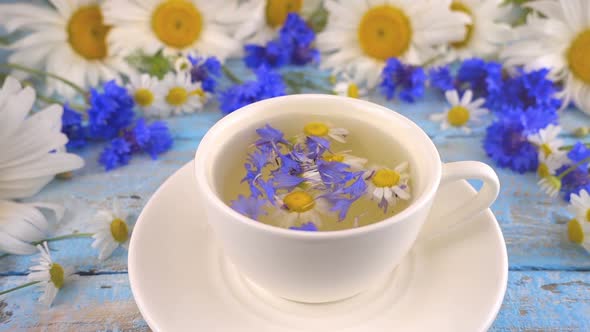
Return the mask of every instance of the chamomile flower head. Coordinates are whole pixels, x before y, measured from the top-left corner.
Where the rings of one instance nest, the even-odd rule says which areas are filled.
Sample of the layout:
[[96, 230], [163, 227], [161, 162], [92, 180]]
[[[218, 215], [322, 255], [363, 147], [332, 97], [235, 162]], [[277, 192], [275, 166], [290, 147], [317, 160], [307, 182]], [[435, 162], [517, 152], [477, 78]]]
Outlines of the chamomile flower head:
[[577, 220], [590, 223], [590, 196], [587, 190], [583, 190], [576, 194], [572, 194], [570, 197], [570, 206], [568, 207], [571, 213], [575, 216]]
[[314, 11], [320, 6], [322, 0], [246, 0], [239, 8], [239, 12], [248, 16], [243, 24], [239, 25], [236, 30], [236, 38], [243, 40], [251, 44], [263, 44], [275, 38], [279, 29], [283, 26], [289, 13], [295, 13], [299, 14], [304, 18], [309, 18]]
[[499, 50], [499, 46], [504, 42], [510, 38], [511, 30], [510, 25], [501, 21], [507, 17], [511, 9], [511, 6], [506, 6], [502, 0], [447, 0], [452, 11], [466, 14], [471, 18], [471, 22], [465, 26], [466, 32], [463, 39], [451, 43], [441, 48], [443, 52], [442, 63], [449, 63], [455, 60], [461, 60], [473, 57], [486, 57], [494, 55]]
[[174, 60], [174, 70], [178, 73], [188, 73], [192, 67], [192, 64], [188, 57], [184, 56], [180, 56]]
[[562, 152], [556, 152], [549, 155], [545, 156], [545, 154], [539, 154], [539, 161], [537, 170], [537, 174], [540, 178], [544, 178], [548, 176], [555, 175], [558, 169], [562, 167], [567, 161], [567, 155]]
[[465, 25], [471, 23], [470, 17], [464, 13], [452, 12], [446, 1], [411, 0], [388, 0], [366, 1], [362, 0], [340, 1], [327, 0], [324, 5], [330, 13], [326, 27], [318, 36], [318, 45], [323, 54], [322, 66], [331, 69], [336, 73], [348, 73], [357, 83], [366, 82], [370, 89], [377, 84], [386, 61], [391, 58], [398, 58], [404, 62], [413, 65], [422, 65], [436, 54], [436, 46], [465, 39]]
[[[106, 81], [118, 78], [120, 73], [127, 73], [132, 72], [122, 57], [112, 49], [106, 40], [111, 28], [103, 20], [103, 13], [98, 0], [73, 0], [69, 1], [51, 0], [51, 6], [45, 6], [21, 3], [7, 4], [0, 4], [0, 20], [7, 32], [22, 31], [30, 32], [26, 36], [7, 46], [11, 53], [8, 57], [8, 62], [15, 63], [28, 67], [42, 70], [59, 75], [84, 88], [98, 85], [100, 81]], [[46, 84], [49, 96], [55, 92], [66, 97], [72, 97], [75, 91], [69, 86], [55, 79], [47, 79]]]
[[352, 98], [358, 98], [367, 95], [368, 92], [367, 89], [362, 88], [355, 82], [349, 78], [345, 77], [336, 82], [333, 87], [332, 90], [336, 95], [349, 97]]
[[39, 284], [44, 290], [43, 294], [39, 299], [40, 302], [47, 306], [51, 306], [59, 290], [69, 281], [73, 278], [74, 272], [71, 268], [62, 266], [61, 264], [53, 262], [46, 241], [41, 245], [36, 245], [40, 253], [40, 257], [37, 260], [37, 265], [35, 265], [30, 268], [30, 272], [27, 278], [32, 282], [39, 282]]
[[92, 247], [99, 250], [99, 259], [104, 260], [111, 256], [115, 249], [121, 247], [128, 249], [131, 232], [131, 228], [127, 221], [127, 215], [120, 207], [118, 201], [114, 201], [112, 210], [101, 210], [96, 213], [93, 219], [93, 223], [95, 228], [95, 234], [92, 236], [94, 240]]
[[329, 123], [320, 121], [314, 121], [306, 123], [303, 129], [303, 137], [317, 137], [321, 138], [326, 139], [330, 138], [336, 141], [344, 144], [349, 133], [348, 129], [342, 128], [338, 128]]
[[186, 73], [168, 73], [161, 82], [163, 89], [163, 98], [156, 108], [160, 110], [158, 116], [165, 117], [174, 114], [191, 113], [202, 110], [206, 98], [206, 94], [203, 90], [200, 82], [191, 82], [190, 76]]
[[480, 117], [487, 114], [488, 110], [482, 107], [485, 103], [485, 99], [481, 98], [474, 100], [472, 100], [473, 95], [470, 89], [464, 92], [460, 99], [457, 90], [450, 90], [445, 93], [447, 101], [452, 106], [442, 113], [432, 114], [430, 118], [434, 121], [441, 122], [441, 129], [445, 130], [451, 127], [461, 128], [464, 132], [469, 133], [472, 129], [467, 125], [470, 123], [476, 123], [480, 122]]
[[153, 54], [160, 50], [167, 54], [171, 55], [180, 53], [185, 54], [194, 50], [200, 54], [217, 56], [222, 61], [239, 50], [239, 42], [231, 36], [226, 25], [227, 15], [232, 11], [226, 9], [237, 7], [237, 1], [173, 0], [147, 0], [143, 1], [123, 0], [110, 0], [102, 4], [106, 23], [112, 25], [108, 38], [113, 49], [124, 54], [129, 54], [137, 50], [141, 50], [147, 54]]
[[409, 174], [408, 170], [409, 166], [408, 162], [403, 162], [392, 169], [385, 167], [374, 167], [365, 173], [365, 177], [368, 188], [367, 189], [366, 194], [370, 199], [378, 202], [378, 206], [386, 212], [388, 208], [395, 205], [400, 200], [409, 200], [411, 197], [411, 192], [409, 184]]
[[582, 221], [577, 219], [573, 219], [568, 222], [567, 228], [567, 232], [568, 238], [571, 242], [581, 245], [585, 250], [590, 251], [590, 222]]
[[559, 139], [558, 136], [562, 129], [560, 126], [551, 124], [545, 128], [534, 134], [528, 136], [528, 140], [536, 146], [539, 150], [539, 158], [546, 158], [555, 153], [559, 153], [559, 148], [563, 146], [563, 140]]
[[135, 102], [135, 105], [148, 116], [157, 116], [161, 113], [159, 107], [164, 96], [164, 88], [157, 77], [153, 77], [148, 74], [133, 74], [129, 76], [129, 83], [126, 87]]
[[276, 217], [277, 219], [281, 220], [281, 227], [288, 228], [310, 222], [319, 227], [322, 223], [322, 215], [331, 215], [329, 204], [324, 199], [320, 198], [312, 193], [302, 190], [296, 189], [288, 193], [279, 196], [277, 202], [279, 207]]
[[538, 180], [538, 184], [542, 191], [544, 192], [551, 197], [556, 197], [562, 188], [562, 180], [558, 177], [554, 175], [548, 175]]
[[367, 162], [367, 159], [352, 155], [346, 151], [334, 153], [326, 152], [322, 155], [322, 159], [329, 162], [339, 162], [348, 165], [352, 171], [359, 171], [363, 169]]
[[508, 45], [501, 55], [507, 66], [523, 66], [528, 71], [545, 68], [550, 68], [550, 78], [563, 83], [563, 90], [558, 94], [563, 100], [563, 107], [567, 106], [572, 100], [583, 112], [590, 113], [590, 49], [590, 3], [585, 0], [561, 0], [557, 1], [534, 1], [528, 2], [524, 5], [540, 13], [528, 16], [526, 24], [515, 29], [517, 39]]

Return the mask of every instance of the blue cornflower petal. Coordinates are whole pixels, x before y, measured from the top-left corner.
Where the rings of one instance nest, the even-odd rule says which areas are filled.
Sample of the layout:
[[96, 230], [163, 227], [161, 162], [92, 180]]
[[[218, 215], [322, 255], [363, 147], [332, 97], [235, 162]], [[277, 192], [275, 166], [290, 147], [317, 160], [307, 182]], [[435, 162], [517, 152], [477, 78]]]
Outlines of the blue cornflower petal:
[[[566, 175], [562, 179], [562, 184], [561, 191], [564, 196], [564, 200], [569, 202], [572, 194], [579, 194], [583, 190], [590, 191], [590, 174], [588, 171], [587, 165], [582, 165], [577, 167], [572, 171]], [[572, 165], [565, 165], [560, 168], [556, 171], [556, 175], [560, 175]]]
[[326, 162], [320, 159], [317, 163], [318, 171], [323, 182], [328, 186], [343, 186], [352, 179], [355, 173], [348, 171], [349, 165], [343, 163], [337, 162]]
[[291, 190], [301, 184], [305, 180], [298, 176], [293, 175], [286, 173], [281, 172], [275, 174], [272, 178], [274, 188], [279, 189], [286, 189]]
[[479, 58], [471, 58], [463, 61], [458, 71], [457, 78], [459, 85], [466, 90], [468, 89], [473, 91], [475, 97], [486, 97], [493, 92], [501, 91], [502, 83], [502, 66], [500, 63], [491, 61], [487, 62]]
[[240, 85], [235, 85], [220, 93], [218, 97], [220, 104], [220, 108], [224, 114], [228, 114], [246, 105], [262, 100], [274, 97], [281, 96], [286, 94], [286, 87], [281, 76], [277, 73], [270, 70], [265, 66], [261, 66], [256, 72], [257, 81], [248, 81]]
[[99, 163], [103, 165], [106, 171], [108, 171], [127, 164], [131, 158], [132, 153], [131, 146], [125, 139], [121, 138], [114, 138], [110, 143], [101, 153], [99, 159]]
[[256, 220], [262, 215], [266, 215], [267, 213], [263, 208], [266, 203], [265, 200], [254, 197], [246, 197], [240, 194], [237, 199], [231, 202], [230, 206], [236, 211], [252, 219]]
[[110, 139], [116, 137], [120, 131], [131, 124], [134, 116], [133, 108], [134, 104], [133, 98], [131, 97], [126, 89], [120, 86], [113, 80], [108, 82], [103, 85], [103, 92], [99, 92], [95, 89], [91, 89], [90, 94], [90, 108], [88, 111], [89, 123], [88, 137], [94, 139]]
[[267, 123], [264, 127], [256, 129], [256, 132], [260, 138], [254, 143], [258, 146], [270, 146], [275, 149], [279, 143], [287, 144], [287, 142], [284, 138], [284, 133], [278, 129], [274, 128]]
[[576, 142], [576, 143], [573, 148], [569, 151], [567, 155], [569, 159], [573, 161], [575, 163], [580, 162], [588, 158], [590, 158], [590, 149], [584, 143], [580, 142]]
[[306, 231], [318, 231], [318, 229], [316, 225], [312, 222], [306, 222], [308, 223], [304, 223], [299, 227], [295, 226], [291, 226], [289, 229], [293, 230]]
[[326, 151], [330, 151], [330, 142], [326, 139], [320, 137], [314, 136], [306, 136], [306, 142], [308, 153], [308, 158], [312, 160], [316, 160]]
[[141, 151], [148, 153], [152, 159], [157, 159], [157, 156], [169, 150], [173, 144], [173, 140], [166, 123], [162, 121], [158, 121], [154, 122], [148, 126], [143, 119], [139, 119], [136, 124], [132, 132], [134, 137], [135, 142]]
[[245, 55], [244, 60], [247, 67], [252, 68], [257, 68], [263, 65], [272, 68], [280, 67], [289, 63], [291, 56], [291, 50], [283, 45], [278, 41], [271, 41], [267, 43], [266, 47], [250, 44], [244, 46]]
[[430, 82], [430, 86], [434, 88], [438, 89], [444, 92], [455, 89], [453, 78], [450, 71], [449, 66], [441, 66], [439, 67], [433, 68], [429, 70], [428, 74]]
[[407, 102], [413, 102], [418, 98], [422, 97], [424, 93], [424, 87], [426, 80], [426, 76], [422, 68], [410, 65], [404, 65], [398, 58], [389, 58], [382, 72], [381, 76], [382, 80], [380, 84], [380, 91], [388, 100], [393, 98], [399, 89], [399, 98]]
[[69, 107], [67, 103], [63, 105], [62, 124], [62, 132], [66, 135], [68, 139], [68, 143], [66, 145], [67, 149], [76, 149], [81, 148], [87, 145], [86, 133], [86, 129], [82, 123], [82, 115]]
[[202, 58], [189, 56], [188, 58], [192, 65], [190, 72], [192, 82], [201, 82], [202, 90], [213, 93], [215, 90], [217, 83], [217, 79], [221, 76], [222, 68], [221, 64], [218, 59], [214, 57]]

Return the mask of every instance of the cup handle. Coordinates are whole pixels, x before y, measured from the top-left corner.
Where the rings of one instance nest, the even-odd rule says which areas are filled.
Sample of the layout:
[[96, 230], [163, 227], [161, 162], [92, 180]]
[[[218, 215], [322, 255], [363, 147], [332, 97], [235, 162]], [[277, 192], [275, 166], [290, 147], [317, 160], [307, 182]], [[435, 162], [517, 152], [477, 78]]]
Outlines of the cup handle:
[[500, 189], [500, 183], [497, 175], [491, 167], [484, 163], [476, 161], [461, 161], [459, 162], [443, 163], [440, 187], [457, 180], [478, 179], [483, 181], [483, 185], [474, 197], [464, 202], [458, 207], [443, 214], [437, 219], [451, 219], [457, 221], [453, 225], [432, 235], [427, 235], [427, 240], [439, 237], [450, 233], [464, 224], [469, 221], [468, 218], [474, 216], [490, 207], [497, 197]]

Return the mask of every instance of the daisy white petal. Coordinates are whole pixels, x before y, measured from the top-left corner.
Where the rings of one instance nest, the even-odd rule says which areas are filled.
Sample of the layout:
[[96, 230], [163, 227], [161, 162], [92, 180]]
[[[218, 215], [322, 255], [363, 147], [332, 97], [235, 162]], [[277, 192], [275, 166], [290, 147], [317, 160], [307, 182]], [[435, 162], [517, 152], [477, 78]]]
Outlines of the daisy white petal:
[[69, 281], [73, 279], [74, 273], [72, 269], [63, 267], [61, 264], [53, 262], [46, 241], [41, 245], [36, 245], [41, 257], [37, 258], [38, 265], [30, 267], [30, 272], [27, 280], [39, 282], [39, 286], [43, 289], [43, 293], [38, 301], [48, 306], [51, 306], [59, 290]]
[[104, 260], [111, 256], [115, 249], [120, 246], [127, 248], [131, 233], [131, 228], [126, 220], [127, 216], [121, 209], [118, 204], [118, 201], [114, 201], [112, 211], [102, 210], [98, 211], [95, 216], [93, 222], [95, 230], [95, 234], [92, 236], [94, 241], [91, 246], [99, 250], [99, 259]]
[[485, 103], [485, 99], [472, 100], [473, 95], [470, 89], [464, 92], [460, 99], [457, 90], [449, 90], [445, 94], [447, 101], [451, 106], [451, 107], [441, 113], [431, 115], [429, 119], [441, 123], [441, 129], [444, 130], [451, 127], [457, 127], [467, 131], [471, 130], [468, 125], [471, 123], [477, 123], [480, 121], [480, 117], [488, 113], [487, 109], [480, 107]]

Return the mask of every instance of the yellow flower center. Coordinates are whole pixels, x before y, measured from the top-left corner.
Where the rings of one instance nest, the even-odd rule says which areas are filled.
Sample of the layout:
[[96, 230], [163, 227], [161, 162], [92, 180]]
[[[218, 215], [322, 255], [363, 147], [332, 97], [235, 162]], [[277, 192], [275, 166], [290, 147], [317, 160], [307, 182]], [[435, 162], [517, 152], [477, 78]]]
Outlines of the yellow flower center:
[[469, 121], [470, 117], [470, 113], [468, 109], [462, 106], [454, 106], [448, 111], [447, 118], [449, 123], [454, 126], [459, 127], [464, 125]]
[[396, 171], [384, 168], [377, 171], [374, 175], [372, 179], [373, 184], [377, 187], [392, 187], [398, 184], [400, 179], [400, 174]]
[[590, 209], [587, 209], [586, 216], [586, 221], [590, 222]]
[[125, 221], [119, 218], [117, 218], [112, 221], [110, 226], [111, 234], [114, 240], [119, 243], [123, 243], [127, 241], [129, 234], [129, 230], [127, 225]]
[[537, 168], [537, 173], [540, 178], [544, 178], [550, 175], [550, 172], [548, 166], [544, 163], [540, 163], [538, 169]]
[[571, 219], [573, 220], [570, 220], [567, 226], [567, 232], [569, 240], [575, 243], [580, 244], [584, 242], [584, 238], [585, 238], [583, 229], [581, 224], [575, 219]]
[[590, 84], [590, 28], [581, 33], [575, 38], [567, 52], [567, 58], [570, 70], [576, 78], [582, 81], [586, 84]]
[[328, 135], [329, 131], [329, 127], [325, 124], [320, 122], [310, 122], [304, 126], [304, 133], [308, 136], [317, 136], [319, 137]]
[[460, 2], [453, 2], [450, 7], [451, 11], [461, 12], [466, 14], [471, 17], [472, 23], [465, 25], [466, 32], [463, 40], [451, 43], [451, 46], [458, 48], [462, 48], [468, 45], [473, 35], [474, 26], [473, 23], [474, 17], [471, 11], [467, 6]]
[[191, 92], [190, 91], [190, 95], [195, 95], [201, 97], [199, 98], [203, 98], [205, 97], [205, 93], [203, 89], [202, 88], [198, 88], [196, 89]]
[[358, 27], [357, 33], [360, 46], [366, 55], [384, 61], [392, 57], [398, 57], [406, 52], [409, 48], [412, 36], [412, 27], [410, 21], [404, 12], [400, 9], [396, 7], [387, 5], [372, 7], [364, 14]]
[[106, 37], [109, 31], [110, 27], [103, 24], [103, 17], [99, 5], [83, 6], [75, 11], [69, 20], [67, 27], [68, 38], [68, 42], [75, 52], [87, 60], [100, 60], [107, 57], [107, 48]]
[[540, 147], [543, 152], [546, 158], [548, 156], [552, 153], [552, 150], [548, 144], [545, 143], [540, 146]]
[[135, 102], [139, 105], [143, 107], [144, 107], [148, 106], [152, 104], [154, 100], [154, 94], [148, 89], [142, 88], [135, 90], [134, 98]]
[[184, 104], [187, 100], [189, 96], [189, 93], [185, 88], [176, 86], [171, 89], [170, 89], [166, 97], [166, 99], [167, 103], [174, 106], [178, 106]]
[[192, 2], [184, 0], [167, 0], [158, 6], [153, 13], [151, 20], [151, 26], [158, 39], [168, 46], [181, 49], [191, 45], [199, 38], [203, 27], [202, 15]]
[[293, 192], [288, 194], [284, 197], [283, 201], [289, 211], [301, 213], [311, 210], [315, 205], [313, 197], [309, 194], [301, 191], [296, 191], [298, 192]]
[[52, 263], [49, 270], [50, 278], [50, 280], [54, 285], [57, 289], [61, 289], [63, 287], [65, 280], [65, 273], [63, 268], [60, 264], [56, 263]]
[[357, 98], [359, 97], [359, 93], [358, 86], [354, 83], [349, 83], [347, 90], [347, 96], [353, 98]]
[[299, 13], [301, 9], [303, 4], [303, 0], [267, 0], [266, 8], [265, 12], [267, 25], [273, 28], [279, 27], [283, 25], [286, 19], [288, 14], [292, 12]]
[[328, 162], [343, 162], [344, 158], [344, 155], [338, 154], [332, 154], [326, 153], [323, 157], [324, 160]]

